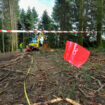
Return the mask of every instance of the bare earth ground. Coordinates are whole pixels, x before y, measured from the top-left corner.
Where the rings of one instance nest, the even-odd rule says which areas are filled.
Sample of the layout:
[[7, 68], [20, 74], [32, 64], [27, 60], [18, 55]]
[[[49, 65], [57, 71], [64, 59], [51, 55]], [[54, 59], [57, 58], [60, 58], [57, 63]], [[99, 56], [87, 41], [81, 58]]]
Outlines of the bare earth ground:
[[[63, 58], [63, 55], [64, 51], [62, 50], [56, 50], [55, 52], [41, 51], [29, 53], [14, 53], [0, 54], [0, 105], [28, 105], [24, 94], [24, 80], [28, 69], [31, 63], [31, 59], [33, 56], [34, 60], [34, 61], [32, 65], [32, 68], [26, 81], [27, 93], [29, 97], [31, 104], [39, 102], [44, 102], [52, 99], [56, 97], [69, 98], [74, 100], [82, 105], [105, 105], [105, 52], [95, 53], [97, 52], [91, 52], [91, 55], [86, 63], [79, 69], [66, 62]], [[54, 103], [53, 105], [69, 105], [71, 104], [64, 101], [62, 101], [58, 103]]]

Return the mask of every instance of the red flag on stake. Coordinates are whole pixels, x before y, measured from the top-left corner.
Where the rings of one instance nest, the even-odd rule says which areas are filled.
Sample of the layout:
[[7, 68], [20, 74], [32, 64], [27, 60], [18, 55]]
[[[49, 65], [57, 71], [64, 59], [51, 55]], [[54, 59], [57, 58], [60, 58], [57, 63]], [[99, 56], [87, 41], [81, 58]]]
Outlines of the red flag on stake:
[[80, 67], [86, 62], [90, 54], [90, 51], [89, 51], [76, 43], [69, 41], [68, 42], [67, 40], [66, 45], [64, 56], [64, 59], [73, 65], [79, 68]]

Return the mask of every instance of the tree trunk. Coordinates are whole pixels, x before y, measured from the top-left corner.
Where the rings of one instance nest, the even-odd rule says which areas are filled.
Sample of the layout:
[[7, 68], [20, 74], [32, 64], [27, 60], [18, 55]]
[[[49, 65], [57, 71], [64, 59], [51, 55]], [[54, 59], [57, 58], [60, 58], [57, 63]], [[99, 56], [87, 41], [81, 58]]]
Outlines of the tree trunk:
[[[83, 25], [83, 0], [80, 0], [80, 4], [79, 15], [79, 31], [82, 31]], [[80, 45], [83, 45], [83, 38], [82, 33], [79, 33], [78, 42]]]
[[[17, 1], [15, 0], [9, 0], [9, 6], [10, 20], [10, 26], [11, 30], [15, 29], [16, 31], [17, 27], [17, 15], [16, 17], [17, 9]], [[10, 41], [11, 45], [11, 51], [15, 51], [18, 47], [18, 40], [17, 33], [11, 33], [11, 43]]]
[[102, 26], [103, 12], [103, 0], [98, 0], [97, 3], [97, 47], [102, 47], [102, 40], [101, 36], [102, 32]]
[[[89, 6], [88, 2], [90, 2], [90, 0], [87, 0], [85, 3], [86, 8], [85, 6], [86, 12], [86, 13], [84, 17], [83, 18], [83, 31], [86, 31], [87, 26], [88, 24], [87, 25], [88, 18], [88, 14]], [[83, 33], [84, 43], [89, 47], [90, 47], [89, 44], [89, 36], [88, 38], [87, 33]]]
[[[4, 33], [2, 33], [2, 48], [3, 54], [5, 52], [5, 48], [4, 39]], [[2, 30], [4, 27], [3, 23], [4, 25], [3, 20], [4, 16], [3, 11], [3, 6], [4, 6], [2, 1]]]

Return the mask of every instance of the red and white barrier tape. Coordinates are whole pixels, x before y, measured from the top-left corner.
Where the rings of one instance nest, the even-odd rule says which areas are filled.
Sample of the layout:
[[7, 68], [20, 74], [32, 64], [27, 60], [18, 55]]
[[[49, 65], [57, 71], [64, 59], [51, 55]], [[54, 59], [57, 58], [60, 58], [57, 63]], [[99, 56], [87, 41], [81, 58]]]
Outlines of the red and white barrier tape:
[[50, 31], [44, 30], [40, 30], [42, 31], [36, 30], [0, 30], [0, 32], [7, 33], [95, 33], [97, 31], [52, 31], [48, 30]]

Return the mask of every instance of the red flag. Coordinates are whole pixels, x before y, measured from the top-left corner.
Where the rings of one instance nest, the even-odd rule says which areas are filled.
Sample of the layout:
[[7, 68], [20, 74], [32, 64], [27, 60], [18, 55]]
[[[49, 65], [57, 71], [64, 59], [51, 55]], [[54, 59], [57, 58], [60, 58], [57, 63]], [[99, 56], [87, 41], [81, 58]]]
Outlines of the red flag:
[[80, 67], [86, 62], [90, 54], [90, 51], [89, 51], [76, 43], [69, 41], [68, 42], [67, 40], [66, 45], [64, 56], [64, 59], [73, 65], [79, 68]]

